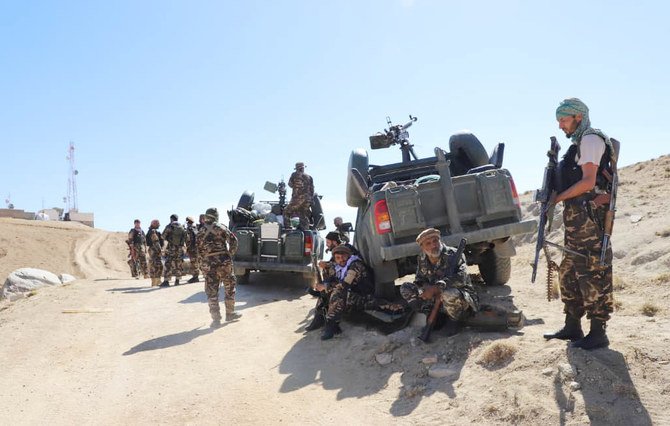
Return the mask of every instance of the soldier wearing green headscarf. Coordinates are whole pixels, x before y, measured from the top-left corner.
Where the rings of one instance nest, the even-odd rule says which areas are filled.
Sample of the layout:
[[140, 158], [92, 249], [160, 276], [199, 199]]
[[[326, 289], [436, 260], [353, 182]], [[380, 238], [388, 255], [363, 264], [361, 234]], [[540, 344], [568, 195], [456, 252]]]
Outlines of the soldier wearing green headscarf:
[[[561, 298], [564, 304], [565, 324], [561, 330], [543, 335], [547, 339], [572, 340], [571, 346], [588, 350], [608, 346], [609, 342], [605, 329], [613, 309], [612, 280], [612, 249], [610, 244], [606, 251], [605, 266], [599, 265], [604, 231], [603, 227], [607, 205], [597, 201], [604, 199], [611, 190], [612, 176], [612, 164], [616, 162], [616, 154], [609, 137], [600, 130], [591, 127], [588, 106], [578, 98], [569, 98], [562, 101], [556, 110], [556, 116], [559, 126], [572, 143], [559, 165], [561, 179], [554, 202], [564, 202], [564, 246], [570, 250], [564, 252], [559, 271]], [[581, 325], [581, 319], [585, 314], [590, 321], [590, 332], [585, 337]]]

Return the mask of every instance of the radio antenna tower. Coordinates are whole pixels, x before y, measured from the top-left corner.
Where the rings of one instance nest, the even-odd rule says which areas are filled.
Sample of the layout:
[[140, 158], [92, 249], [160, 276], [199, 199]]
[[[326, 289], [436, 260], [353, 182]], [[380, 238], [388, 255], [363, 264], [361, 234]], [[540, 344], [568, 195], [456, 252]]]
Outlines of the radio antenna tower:
[[75, 149], [74, 145], [71, 141], [69, 145], [67, 160], [69, 164], [68, 186], [67, 195], [67, 207], [68, 211], [78, 212], [77, 195], [77, 191], [76, 176], [78, 175], [78, 171], [75, 166]]

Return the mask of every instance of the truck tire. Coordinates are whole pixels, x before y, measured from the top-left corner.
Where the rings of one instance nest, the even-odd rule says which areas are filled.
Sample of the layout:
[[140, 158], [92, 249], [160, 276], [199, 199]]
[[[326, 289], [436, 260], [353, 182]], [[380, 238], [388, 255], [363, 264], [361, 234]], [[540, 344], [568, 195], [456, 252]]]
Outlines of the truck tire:
[[242, 272], [238, 274], [236, 270], [236, 280], [237, 284], [244, 285], [250, 284], [249, 283], [250, 273], [250, 269], [244, 269], [243, 272]]
[[501, 257], [495, 254], [494, 250], [488, 250], [482, 254], [481, 261], [478, 266], [481, 275], [486, 284], [490, 286], [498, 286], [503, 285], [508, 282], [511, 274], [511, 258], [507, 257]]
[[312, 221], [316, 230], [322, 230], [326, 229], [326, 225], [325, 218], [323, 214], [323, 210], [321, 204], [319, 195], [315, 192], [314, 194], [311, 207]]
[[476, 136], [472, 133], [463, 131], [450, 136], [449, 143], [450, 152], [452, 157], [454, 174], [459, 175], [465, 174], [470, 169], [485, 165], [489, 163], [489, 158], [487, 153], [483, 146]]
[[254, 199], [254, 193], [249, 191], [244, 191], [244, 192], [241, 196], [238, 202], [237, 207], [240, 207], [250, 211], [252, 208], [253, 203]]
[[367, 201], [366, 199], [360, 197], [354, 186], [354, 179], [351, 173], [351, 169], [355, 169], [359, 171], [361, 175], [367, 180], [369, 175], [369, 159], [366, 149], [358, 148], [351, 152], [347, 170], [347, 175], [346, 198], [347, 204], [351, 207], [361, 207], [365, 205]]

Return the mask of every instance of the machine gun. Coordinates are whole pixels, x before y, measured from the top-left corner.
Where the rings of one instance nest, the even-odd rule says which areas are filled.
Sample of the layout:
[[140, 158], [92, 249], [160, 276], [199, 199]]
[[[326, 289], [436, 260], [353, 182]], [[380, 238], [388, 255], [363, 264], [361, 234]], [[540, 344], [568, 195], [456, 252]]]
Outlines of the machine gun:
[[540, 204], [540, 209], [537, 240], [536, 244], [534, 261], [532, 265], [532, 273], [531, 282], [535, 283], [540, 252], [540, 250], [544, 250], [550, 267], [548, 273], [548, 286], [552, 271], [551, 262], [546, 249], [546, 242], [545, 237], [546, 233], [550, 232], [553, 219], [554, 204], [550, 202], [552, 194], [556, 191], [557, 178], [558, 155], [561, 148], [555, 136], [551, 136], [550, 150], [547, 152], [548, 162], [545, 168], [544, 172], [542, 188], [536, 191], [534, 201]]
[[[433, 296], [434, 304], [427, 320], [427, 322], [418, 338], [427, 343], [430, 339], [430, 334], [435, 323], [442, 304], [441, 291], [436, 290]], [[452, 276], [456, 274], [460, 266], [461, 261], [467, 242], [465, 238], [462, 238], [456, 252], [452, 258], [454, 259], [450, 266], [449, 276]]]
[[287, 192], [286, 185], [283, 178], [276, 184], [267, 180], [263, 188], [267, 191], [273, 193], [279, 193], [279, 200], [278, 204], [279, 208], [279, 212], [274, 213], [277, 214], [283, 214], [284, 208], [287, 206], [286, 197]]
[[392, 122], [388, 116], [386, 118], [389, 128], [369, 137], [371, 149], [378, 149], [387, 148], [393, 145], [399, 145], [402, 152], [402, 162], [410, 162], [412, 156], [416, 161], [417, 157], [413, 149], [413, 145], [409, 141], [409, 134], [407, 130], [413, 123], [417, 121], [417, 118], [409, 114], [410, 121], [403, 125], [393, 125]]

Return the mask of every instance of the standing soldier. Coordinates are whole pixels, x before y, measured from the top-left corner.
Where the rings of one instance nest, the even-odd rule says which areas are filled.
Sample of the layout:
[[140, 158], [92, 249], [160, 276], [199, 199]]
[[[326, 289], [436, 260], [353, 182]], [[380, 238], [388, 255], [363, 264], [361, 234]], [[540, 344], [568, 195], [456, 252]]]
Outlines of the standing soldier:
[[[608, 346], [609, 342], [605, 329], [613, 308], [612, 263], [612, 247], [606, 247], [604, 265], [599, 265], [604, 233], [603, 227], [607, 205], [597, 202], [605, 196], [612, 196], [612, 165], [616, 163], [616, 153], [609, 137], [599, 130], [591, 127], [588, 107], [578, 98], [569, 98], [560, 103], [556, 111], [556, 117], [560, 128], [572, 142], [560, 165], [561, 186], [554, 202], [564, 202], [563, 220], [565, 228], [564, 235], [564, 246], [571, 251], [564, 251], [559, 271], [561, 297], [564, 304], [565, 324], [561, 330], [543, 335], [547, 339], [554, 338], [573, 341], [571, 346], [588, 350]], [[585, 314], [590, 321], [590, 333], [584, 337], [580, 320]]]
[[193, 271], [193, 276], [186, 282], [190, 283], [194, 283], [199, 282], [199, 257], [197, 249], [196, 240], [196, 236], [198, 231], [194, 223], [194, 219], [190, 216], [185, 219], [187, 224], [186, 231], [187, 242], [186, 249], [187, 255], [189, 256], [190, 260], [191, 267]]
[[199, 217], [199, 222], [197, 226], [197, 232], [200, 232], [203, 228], [204, 230], [205, 222], [205, 214], [200, 214]]
[[183, 272], [183, 262], [184, 248], [186, 240], [186, 232], [184, 228], [178, 221], [178, 217], [175, 213], [170, 216], [171, 222], [165, 228], [162, 235], [165, 242], [167, 242], [166, 257], [164, 280], [160, 286], [165, 287], [169, 287], [169, 276], [175, 275], [175, 286], [180, 284], [179, 281]]
[[334, 217], [334, 225], [336, 229], [336, 232], [338, 232], [343, 243], [349, 243], [350, 241], [349, 234], [352, 230], [352, 225], [350, 222], [344, 223], [342, 217]]
[[284, 211], [284, 223], [285, 227], [289, 227], [291, 217], [297, 215], [300, 220], [300, 227], [304, 230], [309, 230], [311, 212], [310, 209], [314, 195], [314, 186], [312, 177], [304, 172], [305, 165], [302, 161], [295, 164], [295, 170], [290, 177], [288, 185], [292, 188], [292, 194], [291, 199]]
[[206, 212], [203, 229], [197, 234], [196, 241], [201, 260], [201, 267], [205, 276], [205, 291], [208, 301], [209, 311], [213, 321], [211, 326], [216, 327], [220, 325], [221, 317], [219, 301], [219, 288], [222, 281], [224, 288], [224, 301], [226, 312], [226, 321], [231, 321], [240, 318], [240, 314], [234, 312], [235, 307], [235, 286], [236, 282], [233, 270], [233, 263], [232, 259], [238, 249], [238, 242], [236, 237], [225, 225], [218, 223], [219, 215], [216, 208], [209, 208]]
[[130, 258], [128, 262], [131, 270], [131, 274], [134, 278], [139, 279], [140, 272], [144, 278], [149, 278], [147, 271], [146, 246], [146, 239], [144, 231], [141, 228], [141, 223], [139, 219], [134, 219], [134, 227], [129, 232], [127, 241], [130, 251]]
[[149, 274], [151, 278], [151, 283], [152, 287], [160, 285], [163, 271], [162, 254], [163, 239], [159, 230], [160, 224], [159, 219], [153, 219], [147, 233], [146, 238], [149, 256]]

